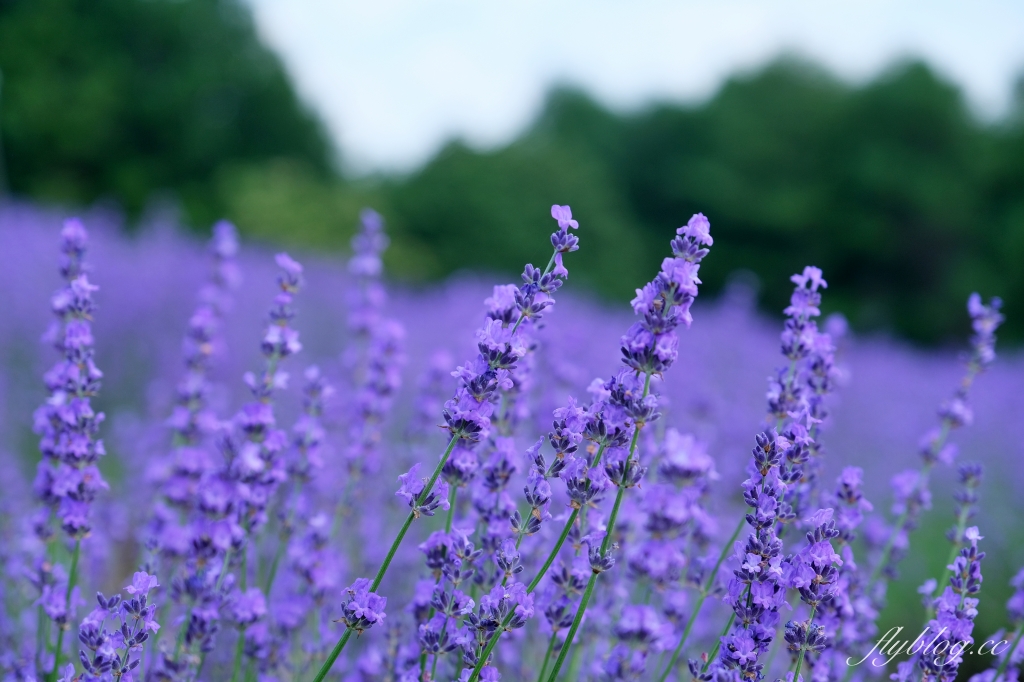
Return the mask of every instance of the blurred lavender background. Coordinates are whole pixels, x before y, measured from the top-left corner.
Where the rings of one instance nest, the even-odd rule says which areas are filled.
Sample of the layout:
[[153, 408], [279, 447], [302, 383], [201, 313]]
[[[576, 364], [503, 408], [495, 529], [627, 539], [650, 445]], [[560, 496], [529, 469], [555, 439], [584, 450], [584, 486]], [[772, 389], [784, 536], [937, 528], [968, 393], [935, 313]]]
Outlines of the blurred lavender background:
[[[183, 330], [208, 267], [203, 244], [178, 230], [173, 215], [157, 216], [129, 237], [122, 231], [117, 214], [96, 210], [81, 216], [91, 231], [90, 277], [99, 287], [95, 330], [99, 366], [106, 372], [99, 407], [108, 414], [106, 443], [111, 455], [102, 461], [113, 490], [99, 502], [96, 543], [113, 549], [107, 556], [92, 554], [88, 583], [118, 587], [140, 556], [136, 534], [145, 514], [147, 465], [168, 446], [164, 423], [173, 399]], [[753, 435], [763, 422], [766, 378], [779, 363], [777, 323], [756, 312], [752, 293], [740, 276], [715, 301], [695, 306], [693, 328], [680, 338], [680, 357], [689, 359], [664, 384], [666, 418], [658, 427], [675, 426], [706, 441], [722, 478], [714, 487], [712, 508], [735, 506]], [[880, 511], [889, 508], [888, 477], [917, 463], [918, 437], [935, 423], [936, 406], [949, 395], [963, 371], [956, 351], [921, 351], [891, 338], [851, 335], [843, 341], [839, 356], [845, 377], [824, 439], [830, 479], [846, 464], [865, 468], [866, 494]], [[53, 263], [63, 213], [10, 203], [0, 213], [0, 253], [6, 254], [0, 282], [0, 436], [6, 496], [31, 479], [38, 456], [30, 416], [46, 394], [39, 378], [52, 357], [39, 338], [49, 321], [48, 299], [59, 282]], [[443, 446], [442, 436], [413, 437], [405, 429], [415, 418], [422, 385], [442, 352], [445, 373], [474, 352], [472, 332], [481, 319], [482, 303], [496, 282], [484, 276], [462, 276], [425, 289], [391, 286], [387, 313], [406, 326], [406, 359], [394, 418], [389, 421], [380, 473], [373, 478], [373, 510], [386, 510], [360, 527], [367, 536], [399, 522], [392, 482], [412, 461], [428, 459]], [[1024, 484], [1024, 355], [1006, 349], [972, 394], [976, 423], [955, 434], [962, 460], [982, 461], [987, 471], [978, 526], [983, 527], [988, 558], [978, 631], [985, 636], [1001, 626], [1008, 579], [1024, 560], [1024, 501], [1019, 492]], [[529, 435], [517, 444], [521, 452], [550, 427], [551, 410], [618, 365], [619, 336], [632, 320], [630, 309], [596, 301], [569, 280], [541, 336], [536, 386], [531, 390]], [[295, 253], [306, 265], [307, 286], [298, 299], [296, 323], [305, 344], [300, 357], [289, 361], [293, 384], [278, 404], [283, 425], [298, 413], [300, 368], [315, 362], [342, 391], [327, 416], [329, 446], [344, 447], [341, 412], [346, 405], [344, 352], [350, 341], [345, 290], [350, 280], [340, 259]], [[215, 362], [216, 409], [226, 419], [244, 399], [243, 372], [259, 363], [258, 340], [275, 281], [272, 251], [245, 244], [240, 260], [244, 283], [226, 325], [226, 347]], [[943, 565], [948, 545], [940, 538], [952, 521], [952, 471], [943, 468], [935, 477], [935, 508], [914, 540], [881, 628], [897, 614], [921, 612], [915, 586]], [[426, 536], [429, 525], [413, 529], [416, 541]], [[371, 541], [366, 559], [383, 548]], [[789, 282], [769, 282], [766, 286], [786, 288]], [[410, 552], [398, 560], [418, 561]], [[447, 389], [455, 382], [442, 373]]]

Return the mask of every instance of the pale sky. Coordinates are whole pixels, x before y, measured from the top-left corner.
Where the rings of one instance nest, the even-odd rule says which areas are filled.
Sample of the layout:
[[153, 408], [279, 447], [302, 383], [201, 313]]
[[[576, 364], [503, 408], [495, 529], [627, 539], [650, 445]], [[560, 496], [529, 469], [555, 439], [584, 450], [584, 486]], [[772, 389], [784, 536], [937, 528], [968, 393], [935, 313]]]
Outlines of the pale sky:
[[691, 102], [707, 97], [733, 72], [755, 68], [785, 51], [813, 58], [848, 80], [863, 82], [900, 57], [921, 57], [966, 89], [973, 108], [985, 117], [996, 117], [1006, 109], [1014, 80], [1024, 69], [1024, 0], [862, 0], [843, 2], [826, 0], [505, 0], [250, 0], [261, 35], [282, 56], [303, 97], [319, 112], [337, 142], [347, 168], [357, 172], [409, 170], [424, 162], [445, 142], [457, 136], [482, 149], [509, 142], [534, 118], [552, 84], [566, 83], [580, 86], [617, 111], [635, 110], [656, 99]]

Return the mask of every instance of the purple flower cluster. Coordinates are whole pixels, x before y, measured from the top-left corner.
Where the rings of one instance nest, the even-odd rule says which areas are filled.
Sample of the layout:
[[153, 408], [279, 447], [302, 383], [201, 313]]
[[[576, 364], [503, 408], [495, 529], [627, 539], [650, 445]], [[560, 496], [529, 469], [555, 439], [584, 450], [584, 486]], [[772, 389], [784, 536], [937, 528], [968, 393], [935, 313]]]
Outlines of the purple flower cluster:
[[868, 541], [879, 548], [869, 581], [876, 608], [884, 606], [887, 581], [898, 577], [896, 566], [909, 549], [909, 535], [917, 526], [920, 515], [932, 506], [929, 482], [931, 471], [937, 463], [952, 464], [957, 452], [956, 445], [947, 441], [952, 430], [972, 424], [973, 412], [967, 403], [968, 393], [976, 377], [995, 360], [995, 333], [1002, 321], [1000, 298], [993, 298], [989, 305], [982, 304], [979, 294], [971, 294], [967, 306], [974, 331], [965, 375], [951, 398], [939, 407], [940, 426], [925, 433], [920, 443], [921, 468], [904, 471], [891, 478], [894, 497], [892, 512], [897, 519], [894, 525], [885, 534], [885, 539], [870, 536]]
[[[934, 638], [907, 660], [898, 664], [896, 672], [889, 677], [899, 682], [920, 678], [924, 682], [951, 682], [955, 679], [967, 647], [974, 642], [972, 634], [979, 600], [971, 595], [978, 594], [982, 582], [981, 563], [986, 554], [978, 550], [978, 541], [982, 539], [977, 527], [970, 527], [963, 533], [967, 544], [948, 568], [951, 573], [948, 583], [937, 597], [929, 599], [936, 615], [928, 622], [926, 632], [935, 633]], [[935, 584], [932, 580], [926, 589], [935, 590]]]
[[50, 395], [34, 416], [34, 429], [40, 437], [40, 448], [43, 458], [38, 467], [34, 488], [37, 497], [50, 511], [37, 522], [37, 532], [43, 540], [49, 539], [50, 519], [56, 520], [70, 538], [79, 541], [91, 531], [89, 515], [91, 505], [100, 491], [108, 489], [97, 463], [105, 453], [103, 442], [97, 434], [105, 416], [92, 408], [92, 400], [99, 391], [102, 372], [94, 365], [94, 340], [90, 324], [95, 308], [93, 295], [98, 288], [89, 282], [83, 261], [87, 240], [86, 230], [78, 220], [73, 219], [66, 222], [61, 233], [61, 253], [60, 272], [66, 283], [50, 300], [56, 318], [45, 337], [63, 357], [43, 377]]
[[[84, 672], [82, 679], [97, 682], [111, 682], [134, 679], [132, 673], [142, 662], [142, 652], [152, 633], [159, 631], [160, 627], [155, 618], [156, 606], [148, 601], [148, 594], [158, 586], [157, 578], [144, 572], [136, 572], [130, 585], [124, 587], [131, 597], [123, 600], [120, 593], [108, 598], [101, 593], [97, 594], [98, 606], [83, 619], [79, 628], [79, 640], [84, 648], [79, 650], [79, 659]], [[117, 624], [108, 630], [105, 624], [112, 618]], [[74, 678], [73, 671], [65, 671], [65, 677]]]
[[222, 329], [225, 317], [232, 305], [232, 293], [240, 284], [240, 274], [235, 259], [239, 244], [234, 226], [226, 221], [215, 224], [209, 249], [212, 255], [211, 272], [207, 282], [200, 291], [199, 304], [190, 318], [182, 349], [185, 371], [178, 383], [175, 403], [167, 423], [172, 432], [172, 450], [168, 459], [156, 462], [151, 475], [160, 490], [162, 499], [156, 504], [145, 541], [150, 550], [170, 558], [179, 559], [187, 555], [191, 544], [191, 538], [186, 520], [196, 511], [197, 488], [204, 477], [214, 467], [215, 459], [211, 439], [221, 426], [210, 404], [210, 395], [213, 389], [209, 376], [215, 355], [223, 346]]
[[[693, 306], [711, 240], [709, 220], [699, 213], [678, 229], [658, 273], [631, 301], [635, 318], [617, 342], [619, 369], [590, 382], [599, 327], [552, 305], [568, 276], [566, 257], [580, 246], [571, 209], [555, 204], [550, 258], [543, 269], [526, 264], [520, 283], [493, 287], [476, 334], [437, 352], [422, 330], [403, 337], [409, 312], [385, 294], [382, 256], [388, 244], [380, 215], [364, 211], [343, 287], [333, 289], [282, 253], [273, 304], [258, 345], [262, 366], [234, 390], [221, 376], [242, 375], [236, 328], [251, 336], [236, 316], [252, 307], [238, 284], [244, 255], [230, 224], [216, 225], [197, 308], [178, 310], [185, 324], [184, 373], [177, 381], [162, 376], [149, 387], [164, 416], [138, 424], [112, 418], [111, 497], [99, 473], [101, 416], [91, 408], [99, 383], [92, 332], [93, 288], [84, 275], [85, 230], [70, 220], [61, 235], [63, 287], [52, 300], [57, 319], [46, 338], [63, 356], [45, 378], [50, 396], [35, 418], [43, 455], [35, 488], [39, 512], [21, 519], [18, 467], [2, 465], [6, 493], [0, 503], [0, 678], [6, 681], [283, 682], [287, 680], [404, 681], [592, 680], [854, 682], [870, 671], [850, 664], [872, 648], [888, 583], [930, 501], [928, 477], [935, 464], [953, 462], [949, 433], [972, 422], [967, 391], [992, 363], [1001, 305], [972, 296], [967, 306], [974, 328], [964, 381], [940, 410], [940, 427], [925, 437], [921, 468], [896, 477], [894, 521], [885, 528], [865, 496], [876, 478], [868, 461], [845, 467], [824, 454], [842, 451], [831, 396], [844, 383], [837, 357], [842, 321], [819, 324], [826, 281], [814, 266], [795, 275], [780, 344], [784, 361], [769, 377], [767, 420], [754, 385], [750, 411], [735, 414], [697, 389], [706, 369], [678, 330], [698, 313], [728, 326], [729, 316]], [[953, 682], [973, 641], [981, 580], [981, 465], [960, 464], [946, 572], [924, 586], [927, 628], [940, 636], [895, 668], [895, 681]], [[290, 387], [284, 363], [302, 349], [293, 303], [306, 278], [314, 290], [346, 293], [349, 343], [339, 361], [321, 357]], [[1024, 662], [1024, 572], [1014, 579], [1004, 648], [974, 682], [1011, 682]], [[106, 588], [136, 564], [141, 566], [120, 596], [97, 595], [97, 608], [80, 620], [81, 584]], [[735, 433], [757, 433], [741, 484], [730, 451]], [[432, 307], [433, 327], [455, 329], [463, 312]], [[406, 353], [423, 378], [406, 397], [401, 392]], [[451, 350], [469, 346], [470, 359], [453, 368]], [[330, 337], [301, 332], [314, 349]], [[734, 512], [736, 491], [742, 491], [743, 514]], [[399, 489], [379, 485], [395, 475]], [[118, 376], [120, 363], [102, 360]]]
[[388, 244], [381, 216], [371, 209], [365, 209], [361, 215], [361, 229], [352, 239], [353, 255], [347, 265], [355, 280], [348, 324], [359, 342], [350, 349], [363, 351], [347, 359], [352, 366], [352, 385], [355, 402], [348, 407], [350, 418], [347, 456], [350, 473], [356, 477], [377, 470], [376, 451], [381, 438], [383, 423], [389, 411], [393, 397], [401, 385], [402, 349], [405, 330], [400, 323], [385, 316], [386, 292], [381, 279], [383, 272], [382, 255]]

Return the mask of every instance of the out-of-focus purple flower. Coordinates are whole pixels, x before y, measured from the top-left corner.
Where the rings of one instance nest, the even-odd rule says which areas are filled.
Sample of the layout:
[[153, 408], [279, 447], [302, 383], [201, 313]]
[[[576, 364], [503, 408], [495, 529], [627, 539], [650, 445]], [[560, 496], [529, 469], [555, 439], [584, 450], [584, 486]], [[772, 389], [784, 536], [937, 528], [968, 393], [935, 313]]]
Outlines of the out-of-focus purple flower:
[[984, 305], [980, 295], [976, 292], [971, 294], [968, 300], [967, 309], [971, 318], [974, 335], [971, 340], [972, 352], [972, 361], [983, 368], [991, 364], [995, 359], [995, 332], [1005, 319], [1000, 312], [1002, 305], [1001, 298], [993, 297], [988, 305]]
[[954, 429], [971, 424], [973, 416], [967, 401], [969, 391], [975, 379], [994, 359], [995, 331], [1003, 320], [998, 311], [1001, 305], [1000, 299], [993, 299], [989, 306], [984, 306], [976, 293], [968, 300], [968, 308], [976, 334], [972, 339], [972, 353], [968, 359], [965, 376], [951, 398], [942, 404], [939, 409], [940, 427], [925, 434], [920, 449], [922, 464], [919, 470], [899, 473], [892, 481], [895, 497], [893, 512], [898, 518], [889, 532], [887, 540], [877, 556], [870, 580], [875, 607], [879, 609], [885, 604], [886, 580], [877, 580], [881, 576], [891, 580], [897, 577], [897, 565], [909, 549], [909, 534], [917, 525], [920, 512], [931, 507], [931, 495], [928, 487], [931, 469], [938, 463], [951, 464], [956, 452], [955, 446], [946, 440]]
[[[43, 455], [34, 486], [38, 499], [53, 510], [63, 529], [72, 539], [79, 540], [90, 532], [89, 510], [98, 493], [108, 487], [96, 465], [105, 452], [104, 443], [97, 436], [105, 415], [93, 411], [91, 401], [98, 393], [102, 374], [94, 363], [94, 341], [91, 331], [91, 322], [95, 306], [91, 296], [98, 288], [88, 281], [83, 261], [87, 239], [84, 227], [76, 218], [65, 222], [61, 235], [61, 273], [67, 283], [52, 297], [52, 308], [56, 317], [45, 337], [63, 356], [44, 376], [50, 397], [34, 414], [34, 429], [40, 437], [40, 449]], [[38, 529], [46, 540], [48, 527], [41, 524]]]
[[267, 611], [266, 599], [261, 590], [254, 587], [243, 591], [235, 591], [230, 600], [230, 612], [232, 620], [237, 627], [247, 627], [266, 615]]

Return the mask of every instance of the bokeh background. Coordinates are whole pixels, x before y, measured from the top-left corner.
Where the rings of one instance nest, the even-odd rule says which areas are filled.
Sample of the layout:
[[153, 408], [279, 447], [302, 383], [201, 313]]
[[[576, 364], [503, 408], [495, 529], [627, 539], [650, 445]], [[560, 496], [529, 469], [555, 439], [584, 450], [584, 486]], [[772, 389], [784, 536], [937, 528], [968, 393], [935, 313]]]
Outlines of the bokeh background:
[[[731, 484], [762, 410], [764, 379], [777, 361], [774, 337], [792, 273], [809, 262], [822, 267], [829, 282], [824, 312], [843, 312], [855, 332], [845, 353], [850, 376], [831, 437], [843, 462], [865, 466], [877, 508], [888, 507], [887, 477], [914, 462], [917, 439], [957, 380], [957, 354], [969, 331], [963, 303], [971, 291], [1005, 299], [1000, 364], [978, 384], [977, 424], [963, 437], [961, 451], [991, 467], [983, 505], [991, 550], [979, 630], [986, 635], [1001, 626], [1008, 578], [1024, 560], [1020, 462], [1024, 460], [1024, 399], [1024, 127], [1024, 9], [1013, 2], [867, 2], [841, 9], [802, 2], [644, 3], [519, 3], [513, 8], [459, 2], [358, 4], [287, 0], [0, 0], [0, 349], [0, 431], [6, 448], [34, 457], [27, 415], [44, 394], [35, 377], [47, 361], [34, 344], [45, 325], [59, 217], [80, 211], [100, 230], [96, 258], [109, 272], [101, 304], [119, 316], [104, 332], [120, 341], [99, 364], [113, 369], [103, 401], [123, 430], [158, 413], [174, 374], [174, 354], [200, 274], [198, 244], [216, 218], [232, 219], [253, 249], [246, 282], [269, 281], [265, 253], [281, 245], [314, 260], [307, 333], [314, 357], [337, 356], [343, 315], [331, 296], [361, 206], [372, 205], [385, 216], [392, 241], [385, 263], [410, 332], [409, 386], [436, 346], [463, 352], [491, 278], [506, 281], [542, 252], [551, 202], [569, 203], [582, 226], [583, 249], [572, 257], [569, 308], [555, 355], [585, 348], [612, 363], [626, 300], [657, 269], [674, 228], [697, 210], [710, 216], [716, 245], [702, 268], [707, 332], [695, 324], [693, 391], [677, 388], [676, 421], [710, 439]], [[945, 559], [952, 473], [937, 480], [936, 508], [923, 526], [883, 621], [894, 625], [921, 611], [913, 589]], [[260, 321], [261, 292], [245, 292], [235, 348], [248, 348]], [[426, 309], [454, 315], [440, 334]], [[573, 337], [573, 321], [605, 332]]]

